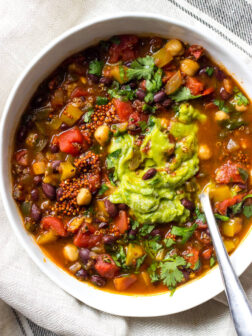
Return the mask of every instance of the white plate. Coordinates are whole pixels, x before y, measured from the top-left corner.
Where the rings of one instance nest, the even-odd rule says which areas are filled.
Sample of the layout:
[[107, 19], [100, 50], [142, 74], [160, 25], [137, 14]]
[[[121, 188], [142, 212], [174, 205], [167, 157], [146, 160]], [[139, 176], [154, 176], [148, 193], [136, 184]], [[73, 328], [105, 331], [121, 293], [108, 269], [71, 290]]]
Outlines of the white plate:
[[[138, 13], [112, 17], [85, 23], [66, 32], [43, 49], [23, 73], [15, 85], [7, 101], [1, 122], [0, 153], [1, 160], [0, 165], [0, 186], [5, 209], [14, 232], [27, 252], [33, 260], [45, 274], [67, 292], [88, 305], [103, 311], [117, 315], [130, 316], [158, 316], [176, 313], [196, 306], [210, 299], [222, 291], [223, 287], [218, 267], [213, 268], [208, 274], [179, 288], [171, 298], [169, 293], [146, 296], [130, 296], [114, 294], [97, 289], [70, 276], [47, 258], [45, 263], [45, 257], [42, 252], [25, 230], [15, 202], [12, 197], [12, 192], [10, 170], [10, 158], [15, 130], [26, 105], [40, 82], [45, 78], [68, 56], [110, 36], [126, 33], [145, 34], [157, 34], [166, 37], [174, 37], [188, 42], [192, 44], [199, 44], [205, 47], [215, 60], [225, 65], [230, 72], [234, 73], [236, 78], [243, 86], [248, 94], [252, 97], [252, 81], [251, 74], [247, 70], [245, 64], [241, 63], [238, 58], [231, 54], [215, 39], [203, 32], [175, 20], [157, 15], [150, 15]], [[250, 232], [230, 258], [239, 276], [248, 267], [252, 259], [252, 233]]]

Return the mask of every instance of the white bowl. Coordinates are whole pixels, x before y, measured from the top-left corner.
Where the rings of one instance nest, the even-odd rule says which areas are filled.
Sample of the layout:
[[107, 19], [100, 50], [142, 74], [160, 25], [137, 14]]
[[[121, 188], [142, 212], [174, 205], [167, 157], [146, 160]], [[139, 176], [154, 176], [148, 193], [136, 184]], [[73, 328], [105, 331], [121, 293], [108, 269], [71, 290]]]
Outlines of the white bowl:
[[[242, 63], [214, 38], [183, 23], [162, 16], [137, 13], [106, 18], [83, 24], [68, 31], [55, 40], [44, 49], [40, 53], [31, 63], [16, 83], [8, 99], [1, 121], [0, 154], [1, 160], [0, 185], [3, 201], [9, 220], [14, 231], [24, 248], [33, 260], [45, 274], [67, 292], [81, 301], [97, 309], [113, 314], [125, 316], [160, 316], [179, 312], [196, 306], [212, 298], [223, 290], [223, 286], [218, 267], [214, 268], [204, 276], [179, 288], [171, 298], [169, 293], [145, 296], [123, 295], [106, 292], [95, 288], [72, 277], [58, 267], [46, 257], [25, 230], [15, 202], [12, 197], [12, 189], [10, 169], [10, 159], [15, 131], [25, 107], [41, 81], [67, 57], [101, 40], [117, 34], [129, 33], [144, 34], [152, 33], [168, 37], [175, 37], [193, 44], [199, 44], [205, 47], [212, 57], [218, 62], [224, 64], [229, 71], [234, 73], [235, 77], [244, 87], [247, 93], [252, 97], [252, 79], [244, 64]], [[252, 233], [250, 232], [233, 254], [231, 258], [236, 271], [240, 275], [252, 261]]]

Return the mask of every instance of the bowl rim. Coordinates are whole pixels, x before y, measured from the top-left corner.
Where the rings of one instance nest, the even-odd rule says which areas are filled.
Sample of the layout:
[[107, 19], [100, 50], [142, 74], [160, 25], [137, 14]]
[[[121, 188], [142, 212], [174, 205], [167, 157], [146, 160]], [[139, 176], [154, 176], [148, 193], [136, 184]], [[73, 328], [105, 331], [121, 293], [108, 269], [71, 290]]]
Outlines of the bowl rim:
[[[24, 228], [22, 232], [19, 230], [14, 215], [11, 210], [10, 202], [8, 200], [9, 191], [6, 185], [6, 174], [8, 174], [4, 168], [4, 160], [0, 160], [0, 187], [4, 208], [11, 226], [20, 243], [31, 258], [40, 269], [44, 273], [54, 282], [68, 293], [90, 306], [105, 312], [120, 316], [147, 317], [162, 316], [181, 312], [192, 308], [211, 299], [222, 291], [224, 287], [222, 283], [218, 267], [215, 267], [204, 276], [216, 281], [215, 286], [210, 287], [208, 292], [203, 297], [195, 298], [193, 302], [186, 302], [183, 307], [177, 307], [174, 309], [166, 309], [162, 310], [153, 308], [142, 311], [138, 311], [132, 307], [130, 309], [121, 304], [120, 307], [114, 307], [106, 302], [102, 303], [98, 300], [93, 302], [82, 297], [72, 288], [65, 282], [59, 279], [58, 275], [48, 269], [47, 265], [33, 252], [31, 247], [24, 238], [24, 233], [27, 234]], [[100, 23], [121, 19], [130, 19], [134, 18], [143, 19], [151, 19], [166, 23], [171, 25], [175, 25], [200, 36], [206, 41], [209, 41], [223, 51], [224, 48], [219, 41], [208, 35], [204, 35], [205, 29], [198, 30], [197, 24], [193, 27], [186, 23], [170, 17], [162, 15], [137, 12], [122, 13], [100, 17], [87, 21], [69, 29], [45, 46], [31, 61], [21, 74], [14, 85], [8, 97], [1, 117], [0, 130], [0, 156], [2, 159], [5, 150], [3, 137], [4, 129], [9, 111], [13, 100], [17, 91], [31, 70], [39, 61], [44, 56], [61, 42], [77, 32], [85, 29], [90, 26]], [[92, 298], [96, 295], [101, 295], [104, 301], [113, 299], [114, 296], [119, 297], [121, 301], [127, 304], [132, 304], [132, 297], [136, 300], [140, 301], [144, 304], [150, 303], [148, 298], [157, 303], [159, 301], [154, 299], [161, 296], [168, 298], [169, 293], [161, 293], [157, 295], [138, 296], [136, 295], [122, 295], [99, 290], [95, 288], [95, 293]], [[239, 250], [252, 251], [252, 235], [248, 232], [244, 239], [231, 257], [231, 262], [235, 261], [236, 251]], [[248, 267], [252, 260], [243, 258], [234, 264], [234, 267], [239, 276]], [[239, 60], [235, 60], [240, 67], [245, 69], [244, 64]], [[193, 288], [197, 288], [196, 280], [189, 283], [194, 284]], [[180, 287], [185, 289], [190, 284]], [[69, 274], [60, 269], [63, 272], [70, 278]], [[91, 286], [88, 286], [91, 292], [93, 290]], [[251, 239], [247, 239], [249, 235]], [[57, 266], [52, 262], [53, 266]]]

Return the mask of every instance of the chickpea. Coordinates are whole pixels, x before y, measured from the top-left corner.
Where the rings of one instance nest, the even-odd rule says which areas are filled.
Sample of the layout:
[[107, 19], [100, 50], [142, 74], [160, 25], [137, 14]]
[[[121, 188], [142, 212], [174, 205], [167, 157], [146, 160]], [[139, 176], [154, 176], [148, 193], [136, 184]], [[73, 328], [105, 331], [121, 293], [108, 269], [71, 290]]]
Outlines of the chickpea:
[[204, 144], [199, 146], [198, 154], [200, 159], [205, 160], [209, 160], [211, 158], [212, 154], [212, 153], [208, 145]]
[[172, 39], [166, 43], [165, 47], [168, 52], [169, 50], [169, 52], [172, 56], [176, 56], [181, 55], [184, 53], [184, 49], [182, 44], [181, 41], [180, 41], [176, 39]]
[[224, 78], [226, 79], [223, 80], [223, 84], [225, 91], [229, 93], [230, 94], [234, 93], [233, 92], [233, 83], [231, 79]]
[[81, 188], [77, 196], [77, 204], [80, 205], [88, 205], [91, 201], [92, 197], [91, 193], [88, 189], [84, 188]]
[[240, 112], [244, 112], [247, 111], [248, 107], [248, 106], [242, 104], [242, 105], [235, 104], [235, 107], [236, 111]]
[[68, 244], [64, 246], [63, 251], [64, 257], [70, 261], [72, 261], [72, 262], [77, 260], [79, 255], [79, 253], [78, 249], [75, 245], [71, 244]]
[[107, 125], [100, 125], [96, 130], [94, 134], [94, 136], [97, 142], [102, 146], [103, 146], [108, 142], [109, 138], [110, 129], [109, 128]]
[[199, 64], [197, 62], [190, 59], [183, 59], [185, 60], [181, 61], [180, 68], [182, 72], [189, 76], [194, 76], [195, 74], [199, 69]]
[[215, 115], [215, 120], [217, 121], [221, 121], [226, 120], [230, 118], [228, 114], [225, 112], [220, 110], [216, 112]]

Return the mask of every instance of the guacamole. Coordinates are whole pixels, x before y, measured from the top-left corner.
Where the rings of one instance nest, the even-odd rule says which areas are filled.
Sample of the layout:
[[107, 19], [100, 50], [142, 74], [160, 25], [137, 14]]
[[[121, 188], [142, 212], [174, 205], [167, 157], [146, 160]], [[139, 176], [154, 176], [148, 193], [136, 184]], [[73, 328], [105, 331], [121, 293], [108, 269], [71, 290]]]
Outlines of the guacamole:
[[[197, 174], [199, 161], [197, 155], [198, 146], [197, 141], [197, 125], [193, 121], [200, 118], [201, 114], [189, 104], [182, 104], [179, 109], [177, 116], [171, 121], [169, 130], [162, 130], [160, 119], [154, 117], [150, 117], [145, 137], [140, 147], [135, 144], [136, 136], [125, 134], [112, 138], [109, 148], [109, 155], [107, 161], [108, 168], [114, 168], [114, 177], [118, 182], [118, 186], [116, 190], [110, 197], [110, 201], [114, 203], [124, 203], [128, 205], [136, 219], [140, 224], [163, 223], [174, 221], [185, 222], [189, 216], [189, 212], [181, 203], [181, 199], [185, 197], [184, 183]], [[143, 176], [151, 167], [156, 168], [157, 172], [155, 176], [146, 180], [141, 179]], [[175, 138], [175, 142], [169, 140], [169, 133]]]

